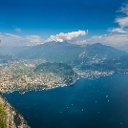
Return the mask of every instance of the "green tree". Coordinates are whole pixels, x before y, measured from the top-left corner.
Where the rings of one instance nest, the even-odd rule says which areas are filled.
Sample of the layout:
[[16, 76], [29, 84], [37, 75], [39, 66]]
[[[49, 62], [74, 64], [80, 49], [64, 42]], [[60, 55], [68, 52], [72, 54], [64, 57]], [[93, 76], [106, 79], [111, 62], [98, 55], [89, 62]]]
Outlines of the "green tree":
[[4, 108], [3, 104], [0, 104], [0, 128], [7, 128], [7, 113], [5, 109]]

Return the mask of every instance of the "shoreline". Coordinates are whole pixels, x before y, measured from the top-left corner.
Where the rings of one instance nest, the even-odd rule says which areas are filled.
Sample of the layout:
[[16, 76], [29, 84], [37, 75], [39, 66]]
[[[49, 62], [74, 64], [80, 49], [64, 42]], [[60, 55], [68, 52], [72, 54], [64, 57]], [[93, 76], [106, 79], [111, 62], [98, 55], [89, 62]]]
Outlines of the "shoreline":
[[47, 91], [53, 89], [59, 88], [60, 86], [60, 88], [65, 87], [69, 87], [74, 85], [78, 80], [82, 79], [86, 79], [90, 80], [99, 79], [99, 78], [112, 76], [116, 74], [119, 74], [128, 75], [128, 74], [120, 73], [116, 73], [112, 74], [99, 76], [98, 77], [96, 76], [91, 78], [83, 77], [84, 76], [79, 77], [75, 80], [69, 85], [63, 84], [60, 85], [60, 84], [56, 86], [48, 87], [46, 88], [41, 85], [38, 87], [37, 86], [37, 85], [30, 89], [26, 89], [25, 91], [25, 89], [21, 90], [16, 89], [12, 90], [9, 90], [4, 92], [0, 92], [1, 93], [3, 94], [8, 93], [9, 94], [10, 93], [19, 92], [20, 94], [24, 94], [31, 91]]

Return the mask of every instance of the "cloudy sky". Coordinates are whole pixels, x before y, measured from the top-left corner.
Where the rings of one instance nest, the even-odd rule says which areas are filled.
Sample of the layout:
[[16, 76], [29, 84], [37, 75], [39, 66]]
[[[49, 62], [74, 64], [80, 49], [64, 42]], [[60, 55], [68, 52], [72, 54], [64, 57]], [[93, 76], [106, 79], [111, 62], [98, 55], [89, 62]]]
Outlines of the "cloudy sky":
[[103, 44], [112, 46], [118, 48], [128, 50], [128, 1], [126, 0], [69, 0], [0, 0], [0, 38], [2, 41], [1, 45], [10, 46], [10, 45], [14, 46], [19, 45], [17, 46], [26, 45], [34, 45], [51, 41], [59, 41], [61, 42], [65, 40], [69, 41], [70, 43], [79, 44], [90, 44], [99, 42]]

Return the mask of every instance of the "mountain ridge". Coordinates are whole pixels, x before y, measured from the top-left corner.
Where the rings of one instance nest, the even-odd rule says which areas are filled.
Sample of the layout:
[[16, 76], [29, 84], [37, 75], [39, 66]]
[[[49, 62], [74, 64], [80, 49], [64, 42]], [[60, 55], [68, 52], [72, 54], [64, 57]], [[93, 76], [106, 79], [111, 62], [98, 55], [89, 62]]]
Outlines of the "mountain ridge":
[[73, 61], [75, 60], [73, 59], [79, 59], [81, 54], [84, 52], [87, 53], [82, 57], [89, 57], [87, 58], [94, 57], [102, 59], [106, 57], [106, 58], [110, 58], [123, 55], [124, 55], [128, 54], [124, 51], [116, 49], [110, 46], [108, 46], [98, 43], [86, 45], [82, 46], [83, 45], [77, 45], [69, 43], [66, 41], [64, 42], [51, 42], [34, 46], [33, 46], [27, 48], [21, 49], [14, 55], [20, 58], [35, 59], [40, 59], [44, 58], [46, 61], [55, 62], [62, 62], [67, 63]]

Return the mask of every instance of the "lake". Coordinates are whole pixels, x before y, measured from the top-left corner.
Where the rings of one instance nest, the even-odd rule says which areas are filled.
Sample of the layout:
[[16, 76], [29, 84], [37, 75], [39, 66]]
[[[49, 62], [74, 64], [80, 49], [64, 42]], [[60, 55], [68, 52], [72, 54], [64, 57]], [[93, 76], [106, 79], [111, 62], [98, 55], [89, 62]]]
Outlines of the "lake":
[[102, 77], [98, 79], [93, 80], [85, 79], [80, 79], [73, 85], [69, 87], [60, 87], [46, 91], [34, 91], [28, 92], [24, 94], [20, 94], [16, 92], [8, 94], [3, 94], [8, 100], [24, 117], [27, 121], [31, 128], [124, 128], [128, 127], [128, 75], [117, 74], [117, 75], [110, 76], [106, 77]]

